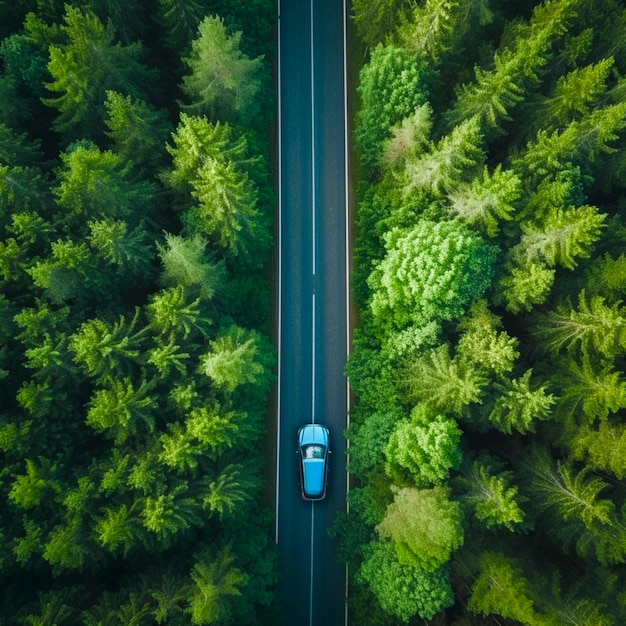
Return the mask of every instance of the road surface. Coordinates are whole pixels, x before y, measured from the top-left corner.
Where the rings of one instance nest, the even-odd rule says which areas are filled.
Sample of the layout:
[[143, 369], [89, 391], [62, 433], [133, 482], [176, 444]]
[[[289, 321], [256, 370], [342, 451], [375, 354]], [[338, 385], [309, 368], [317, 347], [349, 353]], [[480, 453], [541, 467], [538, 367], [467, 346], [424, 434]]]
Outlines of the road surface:
[[[280, 554], [280, 602], [283, 626], [338, 626], [346, 623], [345, 594], [345, 566], [337, 561], [337, 544], [326, 532], [338, 512], [345, 510], [347, 483], [344, 431], [347, 421], [347, 384], [343, 373], [348, 349], [347, 232], [345, 73], [345, 0], [279, 0], [279, 214], [279, 352], [276, 533]], [[310, 421], [329, 426], [332, 451], [327, 499], [316, 503], [302, 501], [297, 483], [296, 433], [299, 426]]]

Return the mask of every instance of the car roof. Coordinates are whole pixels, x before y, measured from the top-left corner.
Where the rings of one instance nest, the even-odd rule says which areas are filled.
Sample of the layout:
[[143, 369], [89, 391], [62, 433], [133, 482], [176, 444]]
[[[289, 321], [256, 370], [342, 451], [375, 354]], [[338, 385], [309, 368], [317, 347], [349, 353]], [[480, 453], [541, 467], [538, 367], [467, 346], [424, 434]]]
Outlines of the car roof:
[[304, 491], [307, 496], [311, 497], [322, 496], [324, 489], [324, 470], [325, 460], [321, 459], [304, 459], [303, 463], [305, 467], [304, 476]]

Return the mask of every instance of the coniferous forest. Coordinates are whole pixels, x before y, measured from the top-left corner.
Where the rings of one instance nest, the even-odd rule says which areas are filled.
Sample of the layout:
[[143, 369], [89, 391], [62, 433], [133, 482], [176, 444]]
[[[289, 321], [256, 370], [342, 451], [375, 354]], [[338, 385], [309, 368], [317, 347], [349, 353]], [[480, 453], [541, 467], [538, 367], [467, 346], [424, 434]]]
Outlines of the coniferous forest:
[[626, 6], [618, 0], [353, 0], [353, 24], [365, 54], [359, 76], [354, 138], [358, 157], [354, 291], [359, 317], [347, 370], [355, 400], [347, 433], [354, 486], [349, 495], [349, 513], [338, 517], [332, 531], [341, 538], [341, 558], [349, 564], [351, 622], [367, 626], [432, 625], [619, 626], [626, 623], [626, 138]]
[[1, 0], [0, 6], [0, 625], [100, 625], [271, 624], [276, 581], [276, 549], [271, 535], [272, 513], [262, 504], [264, 451], [268, 392], [275, 373], [275, 351], [269, 339], [271, 306], [267, 276], [275, 201], [269, 165], [275, 97], [271, 85], [271, 60], [274, 54], [274, 3], [268, 0], [79, 0]]

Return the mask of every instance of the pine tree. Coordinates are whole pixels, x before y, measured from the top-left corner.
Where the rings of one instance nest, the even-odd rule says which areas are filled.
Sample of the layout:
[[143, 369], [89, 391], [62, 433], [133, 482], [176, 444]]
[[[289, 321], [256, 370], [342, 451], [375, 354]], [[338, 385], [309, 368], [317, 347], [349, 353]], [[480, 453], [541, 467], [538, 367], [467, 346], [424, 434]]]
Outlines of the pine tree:
[[104, 115], [104, 103], [107, 91], [112, 90], [142, 98], [154, 78], [154, 73], [141, 63], [142, 47], [136, 43], [125, 46], [114, 44], [114, 32], [110, 25], [106, 26], [92, 13], [67, 5], [64, 18], [65, 24], [61, 27], [66, 37], [66, 43], [51, 46], [48, 68], [53, 80], [47, 86], [48, 90], [60, 95], [43, 100], [48, 105], [59, 110], [59, 115], [55, 121], [55, 127], [67, 137], [98, 138]]
[[486, 552], [481, 556], [479, 574], [473, 586], [468, 608], [473, 612], [482, 614], [483, 616], [494, 615], [512, 619], [526, 626], [543, 626], [546, 622], [544, 617], [538, 613], [536, 592], [524, 575], [516, 560], [499, 553]]
[[263, 362], [260, 360], [259, 347], [260, 335], [255, 331], [248, 331], [235, 325], [227, 329], [210, 344], [210, 351], [202, 358], [201, 369], [218, 387], [223, 388], [227, 393], [231, 393], [239, 386], [243, 384], [255, 384], [266, 374]]
[[398, 46], [378, 44], [372, 51], [368, 63], [360, 70], [358, 91], [361, 98], [361, 106], [356, 118], [355, 139], [361, 162], [371, 174], [381, 160], [383, 142], [391, 136], [391, 129], [425, 103], [427, 93], [423, 78], [424, 70], [422, 66], [410, 52]]
[[476, 518], [488, 529], [504, 527], [513, 532], [518, 529], [522, 529], [525, 518], [525, 514], [521, 506], [527, 499], [519, 493], [518, 486], [510, 483], [514, 472], [506, 471], [499, 471], [495, 474], [490, 464], [479, 461], [474, 461], [469, 468], [469, 472], [460, 479], [466, 491], [461, 497], [461, 501], [470, 505]]
[[116, 444], [124, 443], [129, 437], [134, 437], [152, 432], [155, 427], [155, 420], [153, 412], [157, 405], [156, 399], [151, 395], [152, 385], [144, 380], [137, 388], [128, 378], [111, 379], [106, 388], [97, 390], [91, 398], [86, 420], [88, 425], [98, 432], [103, 432], [114, 439]]
[[544, 348], [556, 356], [563, 348], [571, 353], [598, 353], [607, 359], [612, 359], [626, 349], [626, 312], [620, 301], [609, 307], [605, 302], [605, 298], [599, 296], [587, 297], [585, 290], [579, 293], [577, 309], [567, 300], [558, 303], [555, 310], [542, 314], [537, 314], [532, 329], [533, 334]]
[[406, 181], [404, 188], [404, 192], [407, 196], [417, 189], [425, 189], [436, 195], [453, 189], [463, 180], [464, 174], [482, 163], [484, 156], [481, 133], [478, 118], [470, 117], [455, 127], [450, 134], [443, 137], [437, 144], [432, 146], [429, 153], [407, 161], [404, 174]]
[[194, 565], [190, 574], [193, 584], [189, 601], [188, 611], [191, 615], [191, 624], [196, 625], [227, 623], [232, 611], [231, 605], [235, 598], [241, 595], [241, 587], [248, 581], [248, 575], [235, 566], [235, 558], [232, 554], [231, 546], [225, 546], [212, 558], [203, 558]]
[[258, 112], [257, 97], [260, 86], [260, 70], [262, 63], [262, 57], [251, 59], [240, 50], [241, 31], [229, 34], [222, 18], [218, 16], [206, 16], [199, 26], [197, 38], [192, 41], [190, 55], [183, 60], [192, 72], [183, 78], [182, 89], [190, 101], [186, 109], [196, 114], [206, 115], [212, 120], [243, 119], [250, 122]]
[[108, 129], [107, 134], [114, 143], [114, 151], [127, 163], [133, 163], [140, 173], [150, 174], [164, 160], [166, 142], [172, 130], [164, 111], [158, 110], [143, 100], [134, 99], [129, 95], [125, 96], [114, 91], [107, 91], [105, 104], [107, 116], [105, 121]]
[[504, 384], [494, 383], [494, 390], [498, 394], [487, 419], [500, 431], [510, 435], [513, 430], [523, 433], [534, 432], [536, 421], [546, 420], [551, 417], [551, 409], [556, 401], [552, 395], [546, 393], [546, 384], [532, 390], [530, 380], [532, 370], [527, 370], [521, 378], [511, 380]]
[[537, 114], [538, 118], [542, 120], [542, 128], [556, 128], [564, 126], [574, 119], [579, 119], [586, 116], [595, 108], [605, 95], [608, 88], [607, 81], [614, 64], [614, 60], [611, 56], [603, 59], [597, 63], [578, 68], [559, 78], [551, 94], [542, 102]]
[[475, 117], [484, 130], [499, 130], [502, 121], [510, 120], [511, 109], [524, 98], [526, 91], [539, 82], [541, 71], [550, 57], [553, 44], [555, 39], [564, 35], [575, 13], [577, 0], [551, 0], [536, 6], [529, 24], [520, 24], [513, 41], [506, 47], [500, 49], [494, 56], [494, 68], [489, 70], [475, 68], [476, 82], [464, 85], [457, 91], [457, 101], [446, 117], [450, 128], [467, 119]]
[[560, 397], [557, 409], [567, 417], [571, 415], [582, 418], [589, 423], [598, 418], [604, 419], [610, 414], [615, 413], [626, 406], [626, 383], [620, 371], [616, 371], [612, 363], [601, 360], [597, 361], [593, 359], [587, 354], [583, 354], [580, 363], [572, 359], [567, 359], [555, 378], [555, 382], [560, 386], [559, 393]]
[[512, 170], [503, 170], [499, 164], [491, 174], [486, 166], [483, 171], [482, 177], [473, 179], [472, 183], [459, 185], [448, 194], [450, 205], [449, 209], [451, 213], [470, 225], [477, 226], [490, 237], [495, 237], [498, 232], [498, 220], [512, 220], [512, 214], [515, 210], [515, 203], [521, 195], [521, 180]]
[[476, 366], [466, 363], [456, 358], [451, 358], [448, 345], [443, 345], [428, 352], [423, 356], [406, 364], [403, 374], [402, 386], [406, 389], [406, 397], [414, 401], [421, 402], [430, 407], [435, 411], [459, 416], [463, 414], [471, 403], [479, 402], [484, 388], [487, 382], [484, 372]]
[[544, 303], [547, 298], [555, 277], [555, 270], [546, 266], [543, 262], [535, 261], [519, 266], [512, 266], [507, 273], [499, 280], [497, 299], [505, 304], [506, 309], [513, 313], [519, 313], [523, 311], [530, 311], [535, 305]]
[[[166, 234], [165, 239], [166, 246], [158, 246], [159, 255], [163, 265], [163, 271], [161, 281], [165, 287], [170, 288], [168, 292], [156, 297], [151, 308], [155, 315], [164, 315], [164, 306], [180, 306], [182, 296], [188, 291], [192, 294], [196, 294], [205, 299], [211, 299], [220, 288], [225, 279], [225, 269], [221, 263], [212, 261], [206, 250], [207, 243], [201, 236], [197, 235], [188, 238]], [[157, 314], [157, 306], [162, 310]], [[186, 290], [177, 290], [182, 287]]]
[[611, 500], [602, 498], [600, 494], [608, 488], [608, 484], [599, 477], [593, 475], [588, 467], [577, 471], [571, 464], [559, 461], [553, 462], [546, 448], [536, 448], [523, 466], [530, 477], [530, 488], [539, 499], [540, 506], [551, 510], [564, 522], [574, 521], [588, 530], [596, 524], [612, 524], [615, 506]]
[[511, 251], [513, 258], [521, 265], [538, 261], [545, 262], [548, 267], [563, 266], [572, 270], [577, 264], [577, 258], [589, 258], [594, 244], [600, 237], [607, 214], [600, 213], [596, 207], [584, 205], [579, 207], [571, 207], [567, 209], [554, 209], [542, 225], [536, 225], [531, 222], [525, 222], [522, 226], [523, 234], [519, 244]]
[[112, 324], [98, 318], [92, 319], [84, 322], [70, 340], [70, 347], [74, 354], [75, 361], [91, 376], [103, 378], [117, 378], [122, 371], [129, 368], [130, 363], [139, 360], [145, 327], [135, 332], [135, 328], [139, 315], [138, 309], [129, 324], [122, 315], [119, 320]]

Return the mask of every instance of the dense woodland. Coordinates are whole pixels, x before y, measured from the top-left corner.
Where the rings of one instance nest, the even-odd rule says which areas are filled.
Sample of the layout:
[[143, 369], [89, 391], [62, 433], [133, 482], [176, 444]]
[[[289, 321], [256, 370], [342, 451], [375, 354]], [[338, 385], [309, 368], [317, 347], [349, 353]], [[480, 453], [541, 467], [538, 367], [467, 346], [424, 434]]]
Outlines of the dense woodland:
[[270, 79], [274, 50], [274, 1], [267, 0], [41, 0], [1, 0], [0, 5], [0, 605], [0, 624], [105, 626], [211, 624], [273, 624], [276, 560], [270, 513], [262, 504], [264, 447], [268, 391], [275, 373], [275, 354], [269, 338], [270, 303], [267, 276], [275, 201], [268, 167], [275, 101]]
[[362, 625], [430, 624], [435, 625], [618, 626], [626, 623], [626, 254], [626, 8], [619, 0], [353, 0], [354, 25], [366, 55], [359, 79], [355, 139], [359, 160], [354, 286], [360, 318], [347, 371], [356, 400], [351, 414], [349, 467], [356, 483], [349, 496], [349, 513], [338, 518], [333, 531], [342, 539], [342, 558], [349, 563], [351, 623]]

